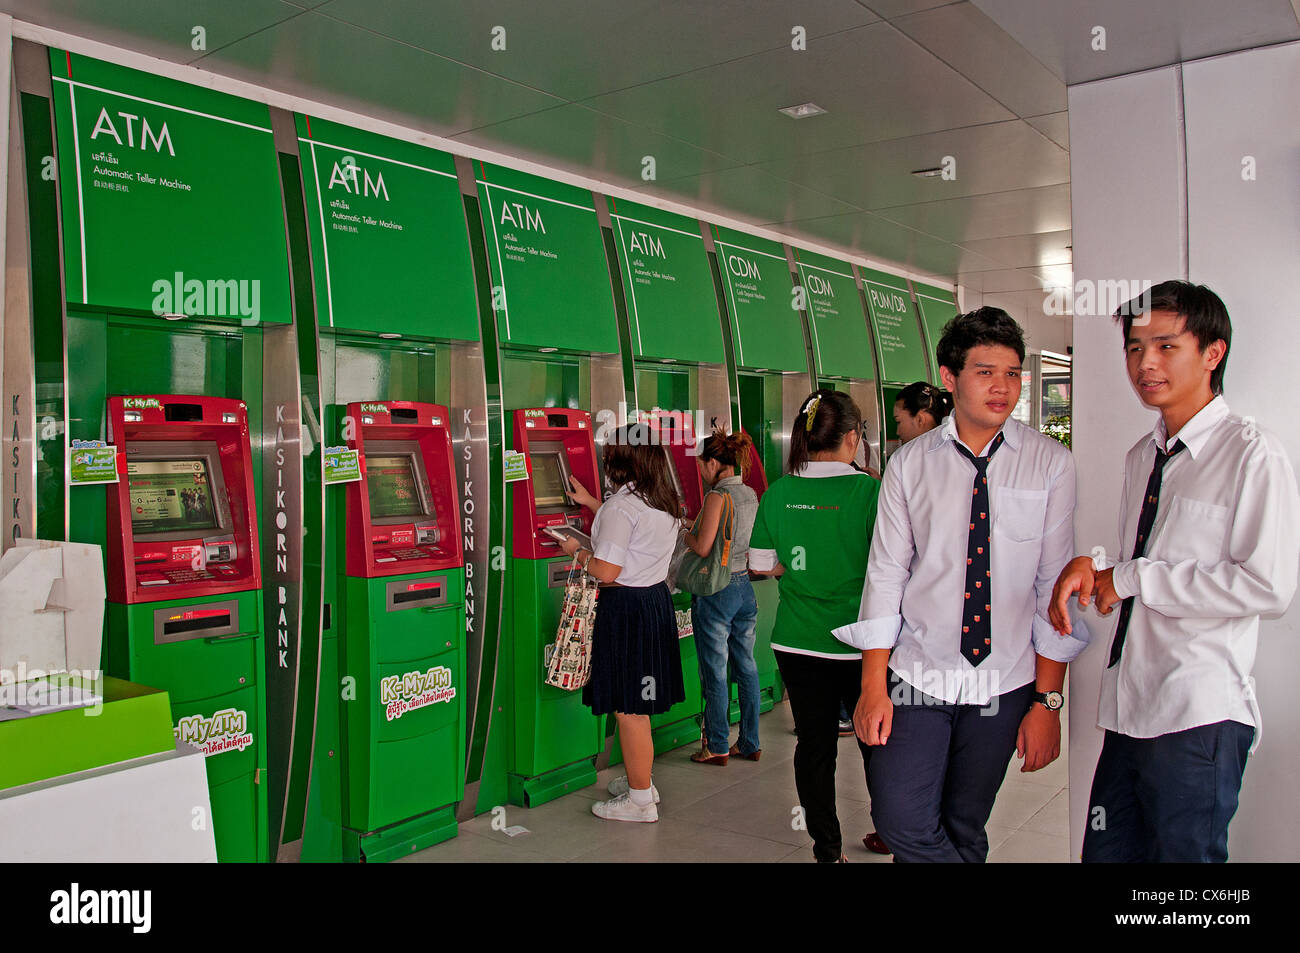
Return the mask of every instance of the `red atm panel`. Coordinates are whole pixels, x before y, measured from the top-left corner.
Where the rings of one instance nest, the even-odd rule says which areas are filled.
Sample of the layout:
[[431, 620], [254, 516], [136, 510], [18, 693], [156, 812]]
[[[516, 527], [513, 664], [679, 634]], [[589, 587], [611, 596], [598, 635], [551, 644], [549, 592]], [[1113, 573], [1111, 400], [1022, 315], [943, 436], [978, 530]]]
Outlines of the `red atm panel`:
[[586, 509], [575, 504], [568, 497], [567, 476], [574, 475], [594, 496], [600, 496], [602, 490], [597, 463], [590, 414], [585, 411], [562, 408], [530, 408], [513, 411], [513, 449], [526, 454], [529, 479], [512, 483], [513, 521], [513, 553], [516, 558], [533, 559], [551, 558], [563, 555], [558, 543], [543, 531], [543, 527], [568, 525], [590, 535], [593, 516]]
[[676, 486], [683, 505], [683, 515], [692, 521], [698, 514], [703, 503], [704, 489], [697, 465], [699, 445], [709, 434], [695, 434], [694, 421], [689, 412], [667, 411], [655, 411], [645, 415], [645, 421], [652, 431], [652, 439], [661, 445], [667, 455], [676, 478]]
[[108, 600], [131, 603], [171, 600], [259, 589], [261, 584], [250, 444], [246, 405], [237, 399], [181, 395], [112, 396], [108, 400], [108, 438], [117, 448], [118, 483], [107, 485], [107, 526]]
[[762, 460], [757, 447], [751, 443], [749, 450], [749, 457], [747, 465], [744, 469], [743, 482], [752, 489], [760, 500], [768, 487], [768, 483]]
[[459, 523], [459, 504], [453, 464], [449, 414], [445, 406], [409, 401], [353, 402], [347, 408], [356, 432], [349, 445], [359, 450], [362, 480], [349, 485], [347, 513], [347, 575], [357, 577], [378, 577], [456, 568], [464, 565]]

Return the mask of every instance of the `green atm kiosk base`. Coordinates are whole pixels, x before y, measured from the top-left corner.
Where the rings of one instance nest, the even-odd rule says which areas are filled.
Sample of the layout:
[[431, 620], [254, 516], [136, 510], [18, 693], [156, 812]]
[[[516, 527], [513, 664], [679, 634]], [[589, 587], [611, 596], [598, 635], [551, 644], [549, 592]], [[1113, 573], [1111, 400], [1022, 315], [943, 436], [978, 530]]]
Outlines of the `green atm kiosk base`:
[[464, 792], [466, 662], [463, 560], [447, 407], [428, 403], [390, 400], [352, 403], [347, 406], [362, 478], [347, 487], [346, 573], [341, 582], [341, 670], [355, 692], [341, 705], [343, 850], [345, 859], [385, 862], [457, 836], [455, 809]]
[[512, 449], [525, 455], [529, 477], [511, 484], [508, 526], [513, 548], [506, 582], [501, 670], [504, 677], [504, 697], [512, 699], [507, 760], [507, 796], [510, 803], [532, 807], [596, 782], [595, 760], [605, 744], [605, 718], [595, 716], [583, 702], [581, 690], [567, 690], [544, 683], [546, 650], [555, 641], [565, 585], [572, 564], [544, 528], [566, 525], [590, 534], [593, 516], [569, 501], [564, 488], [570, 473], [592, 491], [600, 485], [590, 416], [586, 411], [547, 407], [513, 410]]

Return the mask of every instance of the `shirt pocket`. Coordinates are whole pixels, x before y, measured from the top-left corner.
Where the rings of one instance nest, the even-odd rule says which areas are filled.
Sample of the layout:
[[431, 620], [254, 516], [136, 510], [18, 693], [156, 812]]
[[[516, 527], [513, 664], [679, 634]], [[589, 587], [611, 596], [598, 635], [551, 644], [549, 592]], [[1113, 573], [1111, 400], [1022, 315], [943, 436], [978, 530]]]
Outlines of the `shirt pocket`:
[[1041, 540], [1044, 534], [1048, 490], [1021, 489], [1006, 487], [998, 487], [995, 494], [996, 507], [993, 527], [999, 535], [1016, 542], [1030, 542]]
[[1182, 496], [1173, 496], [1168, 509], [1162, 516], [1153, 546], [1147, 549], [1151, 558], [1173, 563], [1188, 561], [1210, 564], [1221, 562], [1226, 534], [1228, 507]]

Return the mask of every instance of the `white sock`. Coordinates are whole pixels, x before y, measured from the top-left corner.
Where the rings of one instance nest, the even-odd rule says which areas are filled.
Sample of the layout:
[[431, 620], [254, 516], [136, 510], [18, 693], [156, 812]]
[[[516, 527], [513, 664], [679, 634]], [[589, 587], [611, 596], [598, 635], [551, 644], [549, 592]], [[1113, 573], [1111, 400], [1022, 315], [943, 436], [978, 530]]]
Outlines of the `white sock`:
[[631, 802], [640, 807], [644, 807], [653, 804], [653, 797], [652, 788], [641, 790], [629, 787], [629, 795]]

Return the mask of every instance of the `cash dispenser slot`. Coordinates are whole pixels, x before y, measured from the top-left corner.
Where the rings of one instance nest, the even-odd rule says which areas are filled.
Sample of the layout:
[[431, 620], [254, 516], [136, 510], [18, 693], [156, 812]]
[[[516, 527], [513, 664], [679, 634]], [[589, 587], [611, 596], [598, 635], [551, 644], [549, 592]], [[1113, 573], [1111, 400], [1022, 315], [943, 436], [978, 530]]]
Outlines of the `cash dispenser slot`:
[[548, 576], [548, 588], [562, 588], [566, 586], [572, 566], [571, 560], [562, 560], [551, 564]]
[[444, 579], [431, 579], [419, 582], [399, 581], [389, 582], [386, 587], [386, 611], [390, 612], [444, 605], [449, 601]]
[[155, 610], [153, 614], [155, 644], [164, 644], [180, 642], [198, 638], [208, 638], [239, 633], [239, 607], [236, 599], [179, 609], [173, 608]]

